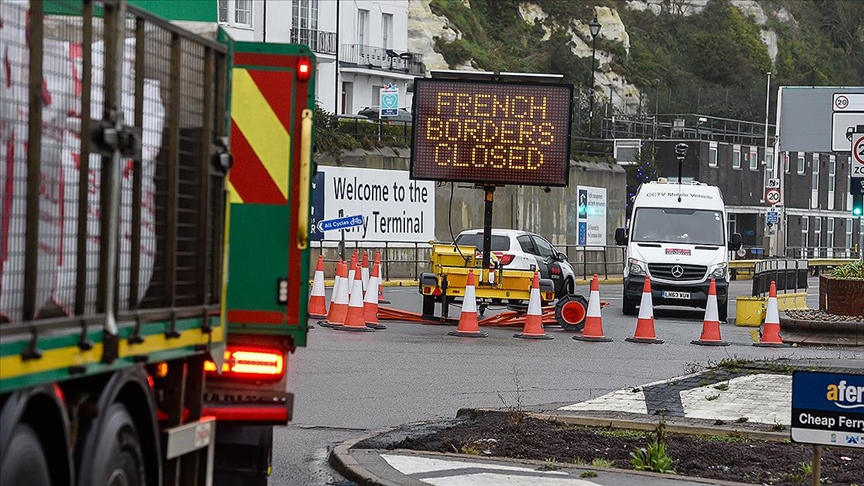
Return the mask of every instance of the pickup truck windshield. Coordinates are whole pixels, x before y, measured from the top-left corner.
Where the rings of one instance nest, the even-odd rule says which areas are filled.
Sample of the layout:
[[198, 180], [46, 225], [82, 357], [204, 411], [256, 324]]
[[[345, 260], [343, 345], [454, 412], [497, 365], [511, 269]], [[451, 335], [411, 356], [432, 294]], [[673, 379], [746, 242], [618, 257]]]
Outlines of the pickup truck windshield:
[[685, 243], [706, 245], [725, 246], [724, 237], [724, 225], [722, 212], [714, 210], [707, 210], [668, 208], [639, 208], [636, 212], [631, 240], [637, 242]]

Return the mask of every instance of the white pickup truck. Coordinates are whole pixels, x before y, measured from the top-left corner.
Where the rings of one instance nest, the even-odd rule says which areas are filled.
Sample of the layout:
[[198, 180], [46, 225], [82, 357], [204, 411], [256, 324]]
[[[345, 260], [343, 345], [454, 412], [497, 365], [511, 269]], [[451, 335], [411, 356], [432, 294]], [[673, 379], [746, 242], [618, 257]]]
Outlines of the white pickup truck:
[[673, 305], [705, 308], [711, 278], [715, 279], [719, 318], [725, 321], [727, 317], [729, 270], [729, 250], [736, 251], [741, 245], [741, 234], [728, 234], [727, 216], [721, 191], [718, 187], [696, 182], [676, 183], [660, 177], [656, 182], [647, 182], [640, 186], [635, 197], [629, 232], [624, 228], [617, 228], [615, 236], [616, 244], [625, 245], [623, 314], [634, 315], [640, 302], [645, 276], [651, 277], [652, 301], [655, 305]]

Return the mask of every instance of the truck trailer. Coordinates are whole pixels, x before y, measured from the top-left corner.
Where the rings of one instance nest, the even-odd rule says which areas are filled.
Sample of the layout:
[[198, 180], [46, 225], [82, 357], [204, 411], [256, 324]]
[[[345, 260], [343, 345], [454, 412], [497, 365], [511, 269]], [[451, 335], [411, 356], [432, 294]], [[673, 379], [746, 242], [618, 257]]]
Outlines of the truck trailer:
[[288, 355], [306, 343], [307, 319], [309, 204], [314, 99], [314, 58], [306, 46], [233, 42], [223, 31], [213, 38], [193, 34], [123, 0], [22, 1], [0, 3], [0, 334], [0, 483], [5, 485], [214, 484], [265, 484], [271, 466], [272, 428], [290, 421], [294, 401], [287, 382]]

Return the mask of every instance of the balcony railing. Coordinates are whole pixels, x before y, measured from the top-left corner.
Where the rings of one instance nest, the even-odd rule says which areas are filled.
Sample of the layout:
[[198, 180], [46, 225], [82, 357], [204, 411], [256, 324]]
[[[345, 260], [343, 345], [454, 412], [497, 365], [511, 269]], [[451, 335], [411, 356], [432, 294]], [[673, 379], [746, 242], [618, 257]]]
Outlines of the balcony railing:
[[336, 43], [336, 34], [333, 32], [329, 32], [304, 28], [291, 28], [291, 43], [306, 45], [310, 47], [313, 52], [327, 54], [335, 55], [337, 46]]
[[361, 67], [406, 73], [422, 77], [425, 73], [425, 66], [422, 61], [422, 54], [406, 52], [399, 53], [393, 50], [365, 45], [347, 44], [340, 47], [340, 62], [344, 65], [354, 65]]

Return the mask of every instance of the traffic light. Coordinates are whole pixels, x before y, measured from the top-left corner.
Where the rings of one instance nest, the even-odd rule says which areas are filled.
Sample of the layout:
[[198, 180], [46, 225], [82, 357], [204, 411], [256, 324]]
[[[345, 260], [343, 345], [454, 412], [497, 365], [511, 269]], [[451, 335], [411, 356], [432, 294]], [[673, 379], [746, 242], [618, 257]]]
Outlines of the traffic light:
[[860, 217], [864, 216], [864, 196], [860, 195], [853, 195], [852, 206], [852, 213], [853, 217]]

